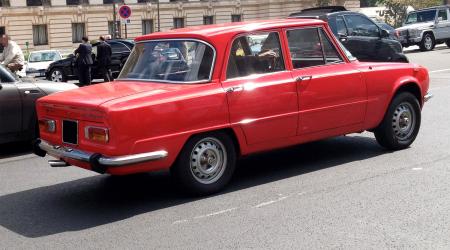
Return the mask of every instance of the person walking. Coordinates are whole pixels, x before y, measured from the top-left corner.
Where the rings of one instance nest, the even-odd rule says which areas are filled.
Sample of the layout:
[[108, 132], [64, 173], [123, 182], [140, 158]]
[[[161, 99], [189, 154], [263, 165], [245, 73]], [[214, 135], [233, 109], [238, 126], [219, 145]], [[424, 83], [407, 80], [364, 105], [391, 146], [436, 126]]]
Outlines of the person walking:
[[109, 82], [113, 80], [110, 67], [111, 61], [112, 51], [111, 46], [107, 43], [106, 43], [104, 35], [99, 37], [100, 42], [97, 46], [97, 67], [99, 74], [103, 76], [105, 82]]
[[82, 36], [82, 42], [79, 46], [75, 51], [76, 59], [76, 63], [78, 71], [78, 75], [80, 84], [80, 86], [84, 86], [92, 84], [91, 83], [91, 67], [93, 63], [92, 54], [92, 46], [90, 45], [88, 37], [84, 36], [83, 38]]
[[8, 68], [14, 73], [23, 69], [24, 63], [24, 56], [22, 51], [19, 45], [15, 42], [10, 39], [8, 35], [5, 34], [1, 36], [0, 40], [0, 44], [4, 47], [4, 51], [3, 52], [0, 56], [0, 60], [1, 64]]

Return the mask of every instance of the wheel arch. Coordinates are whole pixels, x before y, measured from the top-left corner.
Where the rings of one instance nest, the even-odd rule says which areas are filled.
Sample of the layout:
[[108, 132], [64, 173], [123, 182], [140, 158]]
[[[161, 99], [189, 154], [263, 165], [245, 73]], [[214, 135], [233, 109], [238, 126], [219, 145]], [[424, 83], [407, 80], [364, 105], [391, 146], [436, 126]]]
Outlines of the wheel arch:
[[399, 84], [396, 87], [390, 99], [389, 103], [391, 103], [395, 96], [403, 92], [409, 92], [414, 95], [417, 99], [421, 107], [423, 106], [422, 90], [419, 84], [415, 81], [410, 80]]

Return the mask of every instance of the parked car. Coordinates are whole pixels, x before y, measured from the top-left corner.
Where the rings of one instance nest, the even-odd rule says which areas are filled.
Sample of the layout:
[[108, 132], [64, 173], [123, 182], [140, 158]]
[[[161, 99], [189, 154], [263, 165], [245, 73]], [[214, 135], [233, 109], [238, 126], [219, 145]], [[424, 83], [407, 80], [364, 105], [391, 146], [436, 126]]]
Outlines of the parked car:
[[436, 6], [438, 7], [433, 7], [410, 12], [407, 16], [403, 26], [397, 29], [399, 33], [401, 43], [405, 47], [416, 45], [420, 46], [420, 51], [428, 51], [433, 50], [436, 44], [446, 43], [447, 46], [450, 47], [450, 33], [449, 6]]
[[[73, 165], [101, 173], [121, 175], [165, 169], [169, 169], [184, 189], [199, 194], [207, 194], [219, 191], [229, 182], [239, 157], [259, 152], [366, 130], [374, 132], [377, 140], [383, 147], [393, 150], [405, 149], [413, 143], [419, 131], [422, 107], [431, 96], [428, 92], [429, 78], [427, 69], [416, 64], [359, 62], [338, 42], [325, 22], [311, 19], [284, 19], [203, 26], [151, 34], [139, 37], [130, 57], [116, 81], [93, 85], [45, 97], [38, 100], [37, 110], [41, 129], [41, 140], [36, 143], [35, 154], [42, 156], [48, 154], [57, 158], [50, 162], [51, 167]], [[249, 43], [258, 39], [262, 43], [259, 49]]]
[[[50, 64], [45, 74], [46, 78], [51, 81], [58, 82], [64, 82], [70, 80], [78, 80], [77, 69], [75, 61], [76, 59], [74, 55], [70, 54], [67, 58], [60, 60]], [[117, 77], [117, 76], [125, 63], [130, 53], [134, 46], [134, 41], [130, 40], [120, 39], [106, 40], [106, 42], [111, 46], [112, 52], [111, 68], [113, 77]], [[93, 79], [103, 78], [97, 70], [96, 51], [97, 42], [93, 46], [93, 56], [94, 62], [91, 73]]]
[[35, 51], [31, 52], [26, 63], [26, 68], [25, 66], [27, 76], [41, 77], [45, 77], [45, 73], [48, 67], [51, 63], [61, 59], [62, 58], [60, 52], [56, 50], [44, 50], [40, 51]]
[[35, 108], [35, 100], [46, 95], [60, 91], [72, 89], [76, 88], [76, 85], [66, 83], [64, 84], [56, 84], [45, 81], [36, 81], [33, 79], [19, 79], [2, 65], [0, 65], [0, 144], [16, 141], [23, 141], [35, 139], [37, 135], [37, 118]]
[[305, 9], [299, 12], [290, 14], [290, 18], [310, 18], [319, 19], [328, 22], [334, 34], [342, 43], [358, 60], [363, 61], [394, 62], [408, 62], [407, 57], [403, 54], [400, 42], [395, 39], [391, 38], [389, 31], [381, 28], [369, 18], [363, 14], [346, 10], [346, 8], [341, 6], [329, 6], [327, 7], [321, 7]]

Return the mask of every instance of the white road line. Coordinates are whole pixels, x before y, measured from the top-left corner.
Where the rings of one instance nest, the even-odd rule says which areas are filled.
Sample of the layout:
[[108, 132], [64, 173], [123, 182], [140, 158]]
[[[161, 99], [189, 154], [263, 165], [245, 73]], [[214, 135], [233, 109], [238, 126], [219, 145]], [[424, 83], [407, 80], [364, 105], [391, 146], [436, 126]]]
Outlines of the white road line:
[[254, 208], [258, 208], [273, 204], [281, 201], [287, 198], [288, 198], [288, 196], [285, 196], [281, 197], [278, 199], [265, 202], [259, 204], [255, 206], [254, 207]]
[[185, 223], [189, 221], [186, 219], [183, 220], [178, 220], [172, 223], [173, 225], [178, 224]]
[[198, 219], [214, 216], [230, 212], [235, 210], [239, 208], [235, 207], [233, 208], [232, 208], [224, 210], [219, 211], [204, 215], [202, 215], [194, 217], [194, 219]]
[[441, 72], [450, 71], [450, 69], [443, 69], [439, 70], [429, 71], [429, 73], [436, 73]]
[[417, 168], [412, 168], [412, 170], [416, 171], [423, 170], [423, 168], [419, 167], [415, 167]]

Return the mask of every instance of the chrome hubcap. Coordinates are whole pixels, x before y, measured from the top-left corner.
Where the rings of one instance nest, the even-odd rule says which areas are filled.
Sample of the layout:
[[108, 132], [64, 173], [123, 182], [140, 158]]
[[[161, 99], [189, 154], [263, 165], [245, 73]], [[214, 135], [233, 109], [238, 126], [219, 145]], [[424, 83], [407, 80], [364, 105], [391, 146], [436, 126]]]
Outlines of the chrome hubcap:
[[432, 46], [433, 42], [431, 37], [427, 36], [425, 39], [425, 46], [427, 50], [428, 48], [428, 50], [432, 48]]
[[190, 169], [195, 179], [199, 182], [203, 184], [210, 184], [216, 182], [223, 174], [225, 170], [227, 162], [227, 153], [225, 148], [223, 144], [218, 140], [212, 137], [208, 137], [201, 140], [195, 145], [191, 153], [190, 160]]
[[413, 111], [413, 107], [408, 103], [401, 103], [401, 104], [397, 106], [396, 110], [395, 110], [392, 122], [392, 126], [394, 131], [395, 136], [400, 140], [404, 140], [409, 138], [412, 134], [414, 132], [414, 128], [416, 123], [415, 117]]
[[62, 73], [60, 71], [56, 70], [57, 71], [53, 71], [51, 75], [51, 77], [52, 81], [57, 82], [62, 82]]

